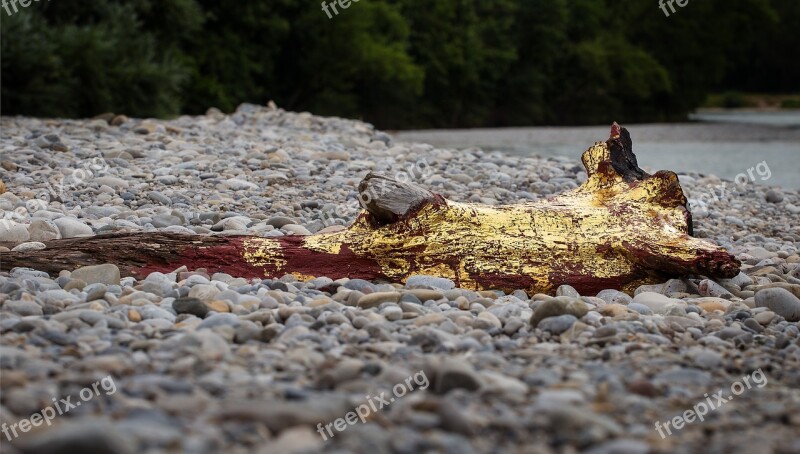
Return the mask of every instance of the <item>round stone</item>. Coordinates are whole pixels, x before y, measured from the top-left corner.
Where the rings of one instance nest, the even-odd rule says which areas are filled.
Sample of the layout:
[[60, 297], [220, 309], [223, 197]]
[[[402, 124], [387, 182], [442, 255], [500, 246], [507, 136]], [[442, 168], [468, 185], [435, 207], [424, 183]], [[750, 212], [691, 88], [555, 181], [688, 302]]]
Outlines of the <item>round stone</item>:
[[794, 322], [800, 321], [800, 300], [785, 288], [768, 288], [760, 290], [755, 294], [755, 299], [756, 307], [766, 307], [775, 313], [784, 317], [787, 321]]

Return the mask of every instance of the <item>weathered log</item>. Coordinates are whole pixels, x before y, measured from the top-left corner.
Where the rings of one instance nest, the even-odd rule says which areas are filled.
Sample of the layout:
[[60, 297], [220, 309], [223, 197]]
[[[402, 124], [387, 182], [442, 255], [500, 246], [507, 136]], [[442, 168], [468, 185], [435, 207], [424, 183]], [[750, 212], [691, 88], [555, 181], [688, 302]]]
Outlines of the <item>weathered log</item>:
[[300, 278], [319, 276], [401, 281], [417, 273], [452, 278], [460, 287], [476, 289], [524, 289], [530, 292], [553, 292], [560, 284], [569, 284], [587, 295], [608, 287], [629, 290], [640, 284], [659, 282], [668, 277], [694, 274], [712, 277], [733, 277], [741, 266], [735, 258], [713, 243], [692, 237], [692, 218], [676, 174], [665, 170], [649, 175], [638, 167], [628, 132], [614, 124], [609, 141], [596, 143], [581, 156], [589, 178], [580, 187], [543, 201], [497, 206], [453, 202], [416, 185], [369, 173], [359, 186], [363, 211], [349, 228], [335, 233], [275, 238], [240, 236], [201, 236], [158, 233], [107, 234], [88, 238], [49, 241], [45, 250], [22, 253], [5, 253], [0, 259], [0, 269], [25, 266], [51, 272], [102, 263], [116, 263], [124, 275], [142, 276], [154, 271], [169, 272], [183, 265], [249, 278], [279, 277], [290, 272]]

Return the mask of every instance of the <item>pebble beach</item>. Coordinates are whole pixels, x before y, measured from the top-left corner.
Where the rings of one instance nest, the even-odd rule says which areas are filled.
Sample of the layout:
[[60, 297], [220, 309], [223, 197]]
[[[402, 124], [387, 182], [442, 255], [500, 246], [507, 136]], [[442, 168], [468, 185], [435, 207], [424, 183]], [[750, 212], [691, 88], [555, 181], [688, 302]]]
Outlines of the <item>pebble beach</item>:
[[[800, 452], [800, 193], [798, 189], [724, 181], [712, 174], [680, 173], [680, 183], [693, 204], [694, 234], [723, 246], [742, 262], [742, 272], [731, 280], [689, 276], [638, 288], [631, 296], [611, 288], [589, 296], [563, 285], [552, 295], [461, 289], [448, 279], [417, 275], [404, 283], [287, 276], [277, 279], [251, 279], [187, 267], [138, 279], [122, 276], [113, 263], [50, 274], [25, 267], [0, 273], [0, 449], [4, 454], [37, 452], [344, 453], [490, 453]], [[0, 254], [44, 249], [47, 241], [106, 233], [162, 231], [195, 235], [301, 236], [345, 228], [359, 214], [357, 183], [370, 171], [410, 180], [452, 200], [496, 205], [543, 199], [578, 186], [586, 177], [577, 148], [573, 157], [518, 156], [488, 149], [445, 149], [422, 143], [407, 143], [360, 121], [283, 111], [275, 106], [242, 105], [231, 115], [212, 108], [203, 116], [184, 116], [171, 120], [145, 120], [110, 114], [85, 120], [2, 117], [0, 130]], [[377, 395], [394, 399], [343, 429], [326, 427]], [[19, 424], [69, 396], [81, 404], [40, 424]], [[709, 407], [701, 419], [685, 416], [702, 402]], [[83, 399], [83, 390], [94, 386], [91, 398]], [[636, 149], [636, 126], [629, 127]]]

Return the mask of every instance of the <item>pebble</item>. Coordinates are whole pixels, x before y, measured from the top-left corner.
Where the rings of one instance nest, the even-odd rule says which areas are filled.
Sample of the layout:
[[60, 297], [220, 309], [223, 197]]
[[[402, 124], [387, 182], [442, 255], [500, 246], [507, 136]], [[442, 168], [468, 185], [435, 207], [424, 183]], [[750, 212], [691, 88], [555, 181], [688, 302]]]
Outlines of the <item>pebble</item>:
[[550, 332], [554, 334], [560, 334], [562, 333], [574, 325], [577, 319], [574, 315], [566, 314], [565, 315], [553, 316], [545, 318], [538, 323], [537, 328], [541, 329], [541, 330]]
[[448, 290], [455, 288], [455, 283], [449, 279], [424, 275], [411, 275], [406, 282], [406, 286], [410, 288], [417, 287], [432, 287], [437, 289]]
[[290, 218], [283, 216], [276, 216], [268, 219], [266, 222], [267, 225], [271, 225], [275, 228], [281, 228], [287, 225], [291, 224], [295, 225], [297, 224], [295, 219]]
[[653, 312], [649, 307], [642, 304], [636, 303], [632, 303], [628, 305], [628, 308], [637, 312], [643, 315], [653, 315]]
[[258, 190], [259, 186], [254, 183], [239, 179], [232, 178], [225, 181], [224, 185], [231, 189], [236, 191], [241, 190]]
[[775, 317], [775, 312], [769, 311], [764, 311], [754, 315], [754, 319], [762, 325], [768, 325]]
[[705, 299], [695, 301], [697, 307], [707, 312], [720, 311], [725, 312], [730, 304], [730, 302], [725, 300], [705, 298]]
[[172, 309], [178, 314], [190, 314], [202, 319], [206, 316], [210, 309], [200, 299], [189, 297], [179, 298], [172, 302]]
[[281, 228], [287, 232], [292, 233], [298, 235], [311, 235], [311, 232], [303, 226], [295, 224], [286, 224]]
[[10, 310], [18, 315], [23, 316], [33, 316], [37, 315], [39, 316], [43, 315], [42, 307], [34, 302], [30, 301], [8, 301], [3, 305], [4, 309]]
[[783, 201], [784, 200], [784, 196], [782, 192], [777, 190], [772, 190], [772, 189], [767, 192], [766, 197], [766, 201], [770, 203], [779, 203]]
[[214, 328], [222, 326], [227, 326], [238, 327], [242, 323], [236, 315], [228, 313], [216, 313], [206, 317], [197, 327], [198, 330], [208, 328]]
[[377, 292], [364, 295], [359, 298], [357, 305], [361, 308], [369, 308], [376, 307], [383, 303], [397, 303], [402, 295], [398, 292]]
[[21, 243], [11, 249], [12, 252], [30, 252], [45, 249], [46, 245], [40, 242], [33, 241], [31, 242], [27, 242]]
[[530, 323], [533, 328], [536, 328], [540, 322], [546, 318], [569, 314], [577, 318], [583, 317], [588, 311], [588, 306], [583, 302], [579, 300], [567, 297], [556, 297], [540, 304], [534, 311], [530, 319]]
[[54, 220], [55, 225], [58, 227], [60, 234], [62, 238], [72, 238], [85, 236], [89, 236], [93, 234], [92, 228], [75, 218], [62, 217]]
[[14, 221], [4, 219], [0, 221], [0, 241], [5, 242], [16, 243], [28, 241], [30, 237], [27, 227], [23, 224], [18, 223]]
[[580, 296], [578, 292], [572, 287], [568, 285], [562, 285], [557, 288], [556, 292], [556, 296], [565, 296], [574, 298], [578, 298]]
[[214, 285], [210, 284], [197, 284], [190, 289], [188, 293], [188, 297], [198, 299], [202, 301], [211, 301], [215, 298], [220, 294], [220, 290]]
[[645, 306], [651, 310], [654, 314], [666, 314], [672, 307], [679, 306], [686, 306], [686, 303], [678, 299], [670, 298], [658, 293], [652, 292], [642, 292], [633, 297], [633, 303]]
[[28, 227], [31, 241], [44, 242], [61, 238], [61, 234], [59, 228], [53, 221], [44, 219], [35, 219]]
[[71, 278], [81, 280], [88, 284], [92, 284], [99, 283], [107, 285], [120, 285], [120, 270], [116, 265], [110, 264], [101, 264], [103, 265], [85, 266], [72, 271]]
[[169, 206], [172, 202], [170, 198], [160, 192], [156, 191], [151, 191], [147, 193], [147, 197], [151, 200], [159, 204]]
[[800, 321], [800, 299], [787, 290], [782, 288], [768, 288], [757, 291], [755, 295], [755, 301], [756, 307], [766, 307], [771, 311], [783, 317], [788, 321], [792, 322], [796, 322]]
[[476, 391], [482, 386], [481, 379], [472, 367], [467, 363], [448, 358], [442, 360], [441, 364], [435, 367], [434, 371], [429, 375], [433, 377], [431, 380], [431, 387], [434, 392], [438, 394], [446, 394], [450, 391], [460, 389], [471, 391]]

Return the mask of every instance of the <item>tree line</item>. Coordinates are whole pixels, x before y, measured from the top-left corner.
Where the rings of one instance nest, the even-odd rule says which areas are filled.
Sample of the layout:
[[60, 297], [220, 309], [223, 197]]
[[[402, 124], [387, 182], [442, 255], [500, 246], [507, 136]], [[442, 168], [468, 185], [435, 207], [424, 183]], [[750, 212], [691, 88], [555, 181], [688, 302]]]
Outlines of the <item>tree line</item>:
[[616, 120], [628, 122], [681, 120], [713, 91], [799, 92], [800, 60], [794, 56], [800, 46], [800, 35], [792, 27], [800, 22], [800, 3], [796, 0], [707, 0], [692, 2], [667, 17], [653, 0], [360, 0], [330, 19], [317, 0], [84, 0], [80, 2], [39, 2], [10, 15], [0, 9], [1, 113], [54, 117], [86, 117], [109, 111], [142, 117], [165, 117], [203, 113], [211, 105], [230, 112], [241, 102], [265, 103], [271, 99], [286, 109], [363, 119], [383, 128], [405, 128], [593, 124]]

